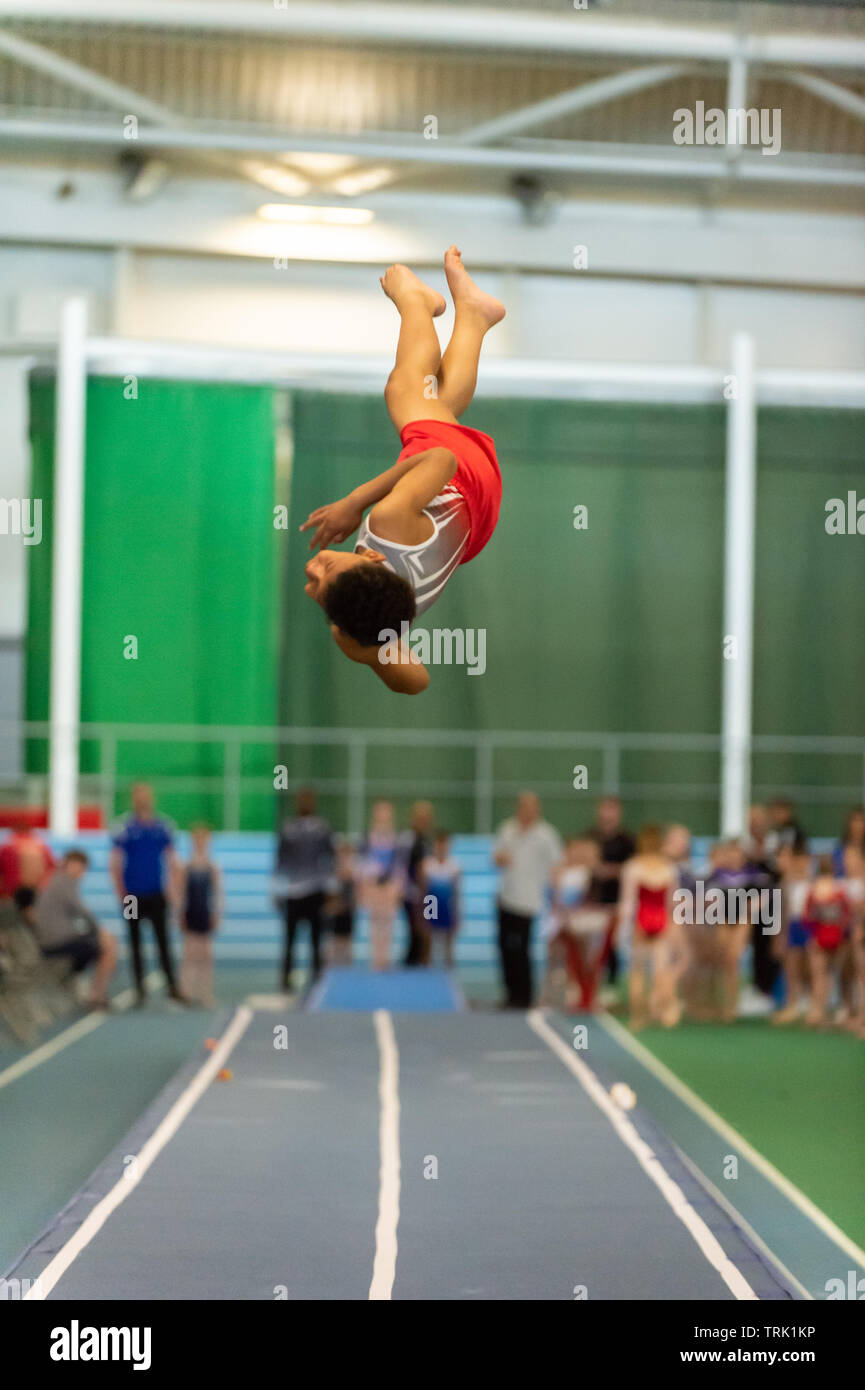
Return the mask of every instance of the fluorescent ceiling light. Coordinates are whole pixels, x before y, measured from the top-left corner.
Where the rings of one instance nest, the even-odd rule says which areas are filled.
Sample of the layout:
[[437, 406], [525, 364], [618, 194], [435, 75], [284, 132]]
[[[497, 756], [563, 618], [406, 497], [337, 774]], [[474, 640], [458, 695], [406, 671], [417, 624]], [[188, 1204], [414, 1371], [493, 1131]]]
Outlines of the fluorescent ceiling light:
[[258, 210], [258, 216], [266, 221], [301, 224], [313, 223], [335, 225], [366, 225], [374, 219], [374, 213], [370, 210], [345, 207], [320, 207], [303, 204], [264, 204]]
[[332, 186], [334, 191], [344, 196], [351, 197], [374, 191], [389, 182], [393, 176], [393, 170], [384, 166], [380, 166], [343, 175], [333, 181]]
[[308, 179], [293, 171], [275, 164], [246, 160], [243, 164], [244, 173], [262, 187], [287, 197], [301, 197], [310, 191], [311, 185]]
[[333, 153], [299, 152], [297, 153], [288, 153], [285, 157], [289, 162], [315, 178], [339, 174], [349, 168], [357, 162], [353, 156], [342, 155]]

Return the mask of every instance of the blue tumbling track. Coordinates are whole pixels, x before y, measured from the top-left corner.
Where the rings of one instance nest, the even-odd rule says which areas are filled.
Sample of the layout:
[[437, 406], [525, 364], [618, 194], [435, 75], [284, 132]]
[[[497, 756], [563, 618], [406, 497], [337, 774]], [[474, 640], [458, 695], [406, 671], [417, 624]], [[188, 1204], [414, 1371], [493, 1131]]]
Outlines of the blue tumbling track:
[[432, 1013], [451, 1012], [464, 1008], [464, 1003], [455, 979], [445, 971], [429, 969], [421, 970], [406, 969], [374, 972], [350, 967], [328, 969], [309, 997], [306, 1008], [313, 1011], [338, 1011], [367, 1012], [380, 1009], [401, 1013]]

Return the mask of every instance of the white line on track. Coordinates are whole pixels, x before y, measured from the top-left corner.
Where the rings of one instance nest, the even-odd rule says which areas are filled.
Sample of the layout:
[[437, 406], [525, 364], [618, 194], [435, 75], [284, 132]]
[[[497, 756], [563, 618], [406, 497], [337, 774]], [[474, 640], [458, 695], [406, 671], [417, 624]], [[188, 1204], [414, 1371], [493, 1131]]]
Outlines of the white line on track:
[[676, 1145], [676, 1149], [681, 1162], [688, 1168], [695, 1180], [731, 1218], [752, 1244], [781, 1275], [784, 1280], [797, 1291], [801, 1298], [806, 1301], [814, 1301], [812, 1294], [793, 1274], [724, 1194], [711, 1181], [688, 1155]]
[[604, 1087], [589, 1067], [548, 1023], [539, 1010], [531, 1010], [527, 1015], [528, 1024], [547, 1044], [577, 1079], [586, 1093], [610, 1121], [620, 1138], [635, 1156], [643, 1169], [658, 1188], [677, 1217], [686, 1227], [703, 1255], [716, 1270], [737, 1300], [755, 1301], [757, 1296], [735, 1264], [728, 1257], [712, 1232], [687, 1200], [679, 1187], [665, 1170], [651, 1148], [639, 1134], [632, 1123], [608, 1095]]
[[400, 1194], [399, 1093], [399, 1055], [391, 1016], [386, 1010], [376, 1010], [373, 1015], [380, 1062], [379, 1089], [380, 1112], [379, 1120], [380, 1169], [378, 1214], [375, 1232], [375, 1253], [373, 1271], [368, 1298], [372, 1301], [386, 1301], [391, 1299], [396, 1267]]
[[659, 1080], [694, 1112], [742, 1154], [756, 1170], [779, 1190], [825, 1235], [860, 1266], [865, 1267], [865, 1252], [799, 1189], [741, 1135], [624, 1028], [621, 1024], [609, 1016], [599, 1016], [599, 1022], [611, 1036], [636, 1058]]
[[218, 1044], [135, 1157], [125, 1173], [93, 1209], [82, 1224], [45, 1267], [25, 1296], [29, 1300], [44, 1300], [80, 1253], [92, 1240], [114, 1211], [131, 1193], [222, 1067], [253, 1018], [253, 1012], [243, 1004], [236, 1011]]
[[[41, 1046], [37, 1047], [16, 1062], [0, 1072], [0, 1089], [47, 1061], [81, 1038], [93, 1031], [112, 1016], [109, 1012], [92, 1012], [78, 1020]], [[111, 998], [112, 1013], [129, 1009], [136, 998], [134, 991], [128, 988]], [[162, 979], [161, 972], [152, 972], [146, 979], [147, 986], [153, 986]]]

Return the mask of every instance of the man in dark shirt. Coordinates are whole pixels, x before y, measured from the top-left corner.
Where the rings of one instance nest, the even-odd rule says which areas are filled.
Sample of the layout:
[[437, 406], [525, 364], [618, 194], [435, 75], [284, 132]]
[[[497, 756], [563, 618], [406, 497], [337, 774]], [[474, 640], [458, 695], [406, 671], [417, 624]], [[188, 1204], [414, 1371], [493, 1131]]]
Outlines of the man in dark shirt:
[[335, 853], [332, 830], [327, 821], [317, 815], [317, 796], [313, 787], [299, 790], [296, 802], [296, 816], [285, 821], [280, 829], [277, 848], [275, 898], [283, 913], [285, 926], [285, 944], [281, 976], [281, 988], [288, 993], [292, 990], [293, 947], [298, 925], [305, 920], [309, 925], [312, 956], [312, 974], [315, 979], [321, 972], [321, 945], [325, 893], [334, 874]]
[[[635, 852], [635, 839], [622, 827], [622, 809], [620, 800], [614, 796], [606, 796], [599, 801], [596, 807], [595, 824], [587, 831], [587, 837], [595, 841], [600, 850], [600, 861], [593, 876], [589, 894], [589, 900], [613, 908], [619, 901], [621, 869], [623, 865]], [[611, 985], [617, 981], [619, 969], [619, 958], [614, 944], [608, 958], [608, 980]]]
[[[170, 998], [178, 1002], [186, 1002], [179, 990], [168, 938], [168, 905], [178, 874], [173, 832], [168, 823], [155, 815], [153, 790], [148, 783], [134, 784], [131, 791], [132, 811], [113, 828], [110, 871], [124, 918], [128, 924], [134, 978], [138, 1005], [144, 1004], [146, 997], [141, 942], [141, 923], [147, 920], [151, 923]], [[165, 881], [168, 876], [167, 893]]]
[[792, 848], [795, 853], [803, 853], [807, 847], [807, 837], [798, 820], [793, 802], [787, 797], [777, 797], [769, 803], [768, 811], [770, 826], [766, 841], [766, 847], [770, 856], [775, 857], [780, 848]]
[[411, 815], [411, 828], [401, 839], [401, 849], [405, 859], [405, 889], [404, 908], [408, 925], [408, 938], [404, 966], [412, 967], [429, 963], [430, 935], [423, 913], [423, 891], [419, 880], [421, 863], [431, 852], [432, 846], [429, 838], [433, 822], [433, 807], [429, 801], [419, 801], [413, 804]]
[[[775, 800], [769, 813], [763, 805], [752, 805], [749, 814], [749, 832], [745, 846], [747, 865], [757, 886], [776, 889], [782, 881], [777, 862], [777, 850], [791, 847], [797, 854], [805, 844], [804, 834], [793, 817], [792, 802]], [[760, 992], [769, 997], [773, 995], [781, 970], [781, 963], [777, 956], [775, 938], [763, 932], [761, 923], [756, 922], [751, 933], [753, 983]]]

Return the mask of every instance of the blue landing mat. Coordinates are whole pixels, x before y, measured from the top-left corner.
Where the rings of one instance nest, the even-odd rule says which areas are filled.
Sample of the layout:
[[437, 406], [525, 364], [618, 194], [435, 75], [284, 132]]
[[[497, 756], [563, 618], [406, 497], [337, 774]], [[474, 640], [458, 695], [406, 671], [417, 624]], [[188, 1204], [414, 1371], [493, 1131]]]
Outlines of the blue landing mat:
[[430, 968], [398, 969], [376, 972], [350, 967], [328, 969], [308, 998], [307, 1009], [312, 1011], [333, 1010], [370, 1012], [379, 1009], [400, 1013], [421, 1012], [453, 1012], [464, 1008], [464, 1002], [458, 986], [447, 972]]

